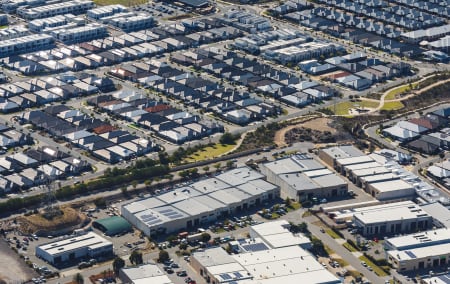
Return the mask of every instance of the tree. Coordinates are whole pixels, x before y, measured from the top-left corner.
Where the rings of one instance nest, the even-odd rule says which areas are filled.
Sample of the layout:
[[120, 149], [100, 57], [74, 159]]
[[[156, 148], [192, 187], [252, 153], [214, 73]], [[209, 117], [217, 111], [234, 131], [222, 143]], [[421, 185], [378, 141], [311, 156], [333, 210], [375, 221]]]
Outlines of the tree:
[[73, 282], [74, 282], [78, 284], [84, 284], [84, 278], [82, 274], [80, 273], [78, 273], [74, 275], [73, 278]]
[[158, 260], [158, 262], [164, 262], [169, 260], [170, 258], [169, 259], [169, 254], [168, 252], [164, 250], [160, 250]]
[[210, 167], [208, 166], [204, 166], [203, 169], [203, 171], [207, 173], [208, 172], [209, 172]]
[[95, 203], [96, 207], [103, 208], [107, 207], [106, 206], [106, 200], [104, 198], [100, 197], [98, 199], [97, 197], [94, 201], [94, 205]]
[[234, 164], [235, 163], [231, 160], [228, 160], [226, 163], [226, 167], [230, 169], [231, 169]]
[[123, 186], [122, 188], [121, 186], [121, 191], [123, 195], [127, 195], [128, 193], [128, 191], [127, 186]]
[[141, 252], [138, 250], [134, 250], [131, 254], [129, 258], [130, 262], [135, 265], [139, 265], [143, 263], [143, 259], [142, 252]]
[[192, 176], [196, 176], [198, 173], [198, 168], [193, 168], [189, 170], [189, 174]]
[[205, 232], [204, 234], [203, 232], [201, 236], [202, 242], [206, 243], [207, 242], [211, 239], [211, 235], [210, 234]]
[[320, 239], [314, 238], [312, 240], [312, 248], [315, 252], [319, 254], [325, 252], [325, 248], [323, 243]]
[[286, 207], [291, 207], [291, 199], [288, 197], [286, 197], [285, 202]]
[[188, 246], [186, 243], [182, 243], [179, 245], [179, 249], [182, 250], [186, 250]]
[[152, 183], [152, 180], [148, 179], [150, 180], [145, 180], [144, 183], [147, 189], [149, 188]]
[[125, 262], [122, 258], [118, 257], [116, 257], [113, 262], [112, 264], [113, 270], [116, 276], [117, 275], [118, 275], [121, 268], [125, 267]]
[[133, 189], [136, 189], [138, 184], [139, 183], [135, 180], [133, 180], [131, 184], [132, 184]]
[[218, 172], [221, 167], [221, 163], [217, 163], [213, 166], [216, 168], [216, 172], [217, 170]]
[[219, 141], [222, 144], [228, 145], [235, 144], [235, 136], [234, 136], [230, 133], [229, 132], [225, 132], [221, 137]]
[[158, 151], [159, 160], [161, 164], [165, 165], [169, 164], [169, 157], [167, 153], [168, 152], [161, 151], [159, 153]]

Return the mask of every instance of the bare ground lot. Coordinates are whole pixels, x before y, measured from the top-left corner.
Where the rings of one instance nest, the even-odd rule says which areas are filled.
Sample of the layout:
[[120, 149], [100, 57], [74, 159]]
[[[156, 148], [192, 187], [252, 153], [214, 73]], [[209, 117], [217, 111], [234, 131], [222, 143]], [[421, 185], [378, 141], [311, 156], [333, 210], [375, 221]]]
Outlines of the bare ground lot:
[[286, 146], [291, 143], [296, 141], [286, 141], [286, 136], [291, 136], [288, 134], [292, 134], [298, 130], [302, 128], [314, 130], [315, 134], [330, 132], [328, 133], [333, 136], [338, 140], [342, 141], [351, 138], [343, 132], [339, 132], [333, 126], [333, 122], [330, 118], [326, 118], [322, 117], [323, 118], [317, 118], [293, 125], [288, 126], [276, 132], [274, 140], [275, 144], [280, 147]]
[[11, 249], [5, 241], [0, 240], [0, 279], [8, 283], [21, 283], [31, 279], [32, 278], [38, 276], [31, 268], [27, 267], [24, 261], [20, 259], [18, 255], [13, 251]]

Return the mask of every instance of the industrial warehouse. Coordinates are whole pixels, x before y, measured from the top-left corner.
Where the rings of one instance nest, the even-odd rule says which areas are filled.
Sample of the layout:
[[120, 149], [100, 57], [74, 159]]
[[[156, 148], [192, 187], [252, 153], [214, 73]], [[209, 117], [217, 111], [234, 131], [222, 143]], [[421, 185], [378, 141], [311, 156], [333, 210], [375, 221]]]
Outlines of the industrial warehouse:
[[407, 271], [448, 265], [450, 261], [448, 260], [450, 256], [450, 230], [446, 228], [442, 228], [393, 238], [387, 239], [385, 243], [385, 247], [388, 261], [399, 271]]
[[[327, 270], [306, 250], [299, 246], [297, 242], [291, 242], [285, 246], [273, 246], [273, 240], [267, 243], [258, 237], [262, 235], [265, 235], [271, 231], [281, 233], [282, 235], [289, 234], [293, 237], [296, 237], [288, 231], [289, 225], [281, 222], [272, 222], [251, 227], [251, 239], [241, 239], [229, 244], [236, 247], [235, 251], [240, 253], [229, 255], [222, 247], [212, 248], [194, 253], [191, 258], [191, 267], [205, 279], [207, 283], [236, 283], [255, 284], [302, 283], [318, 283], [325, 284], [342, 283], [339, 279]], [[299, 238], [306, 238], [304, 235]]]
[[121, 213], [124, 218], [148, 236], [158, 233], [165, 233], [174, 232], [186, 228], [190, 228], [213, 221], [237, 211], [245, 210], [252, 206], [260, 204], [267, 200], [280, 197], [278, 187], [265, 181], [263, 175], [247, 167], [241, 167], [223, 173], [214, 177], [199, 181], [190, 185], [181, 187], [167, 193], [123, 205]]
[[89, 231], [89, 233], [78, 236], [67, 238], [62, 240], [41, 245], [36, 248], [36, 256], [43, 259], [56, 267], [69, 265], [71, 263], [76, 263], [79, 259], [102, 258], [113, 257], [113, 243], [95, 233]]
[[279, 186], [281, 191], [281, 197], [293, 199], [299, 201], [311, 200], [313, 198], [326, 198], [347, 195], [348, 191], [347, 183], [341, 178], [321, 164], [306, 154], [297, 154], [290, 157], [263, 164], [260, 167], [263, 174], [267, 175], [267, 180]]

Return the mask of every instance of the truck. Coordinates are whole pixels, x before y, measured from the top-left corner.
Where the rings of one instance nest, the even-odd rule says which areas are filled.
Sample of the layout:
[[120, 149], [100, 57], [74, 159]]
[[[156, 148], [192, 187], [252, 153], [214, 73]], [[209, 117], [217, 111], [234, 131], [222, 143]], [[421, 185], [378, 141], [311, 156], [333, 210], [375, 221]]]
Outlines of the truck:
[[198, 233], [194, 234], [187, 236], [186, 241], [187, 239], [188, 243], [194, 243], [200, 241], [202, 238], [203, 233]]

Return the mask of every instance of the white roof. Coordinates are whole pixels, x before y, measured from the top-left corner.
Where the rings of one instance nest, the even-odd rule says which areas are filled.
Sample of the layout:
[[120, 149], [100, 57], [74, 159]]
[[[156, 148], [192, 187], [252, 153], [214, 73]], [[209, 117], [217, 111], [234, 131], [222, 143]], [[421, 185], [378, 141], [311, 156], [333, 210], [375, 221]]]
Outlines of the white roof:
[[290, 225], [288, 221], [284, 220], [279, 220], [277, 221], [267, 222], [260, 224], [252, 226], [251, 229], [259, 235], [260, 237], [269, 235], [282, 233], [289, 232], [289, 229]]
[[370, 157], [365, 155], [364, 156], [352, 157], [338, 159], [336, 160], [340, 165], [345, 166], [357, 164], [362, 164], [366, 163], [371, 162], [374, 160]]
[[271, 162], [265, 163], [264, 166], [265, 167], [275, 174], [289, 173], [302, 172], [310, 171], [311, 170], [324, 169], [325, 167], [315, 160], [310, 158], [305, 158], [303, 159], [299, 156], [295, 155], [290, 157], [278, 160]]
[[189, 185], [198, 191], [204, 193], [209, 193], [214, 192], [218, 190], [223, 189], [230, 187], [227, 183], [218, 179], [214, 178], [209, 178], [211, 179], [204, 179]]
[[450, 229], [446, 228], [443, 228], [430, 231], [426, 231], [387, 239], [386, 242], [390, 244], [388, 245], [398, 250], [403, 250], [416, 247], [427, 247], [432, 246], [438, 244], [446, 243], [450, 243]]
[[235, 263], [235, 259], [228, 254], [224, 249], [220, 247], [215, 247], [217, 248], [212, 248], [202, 251], [194, 252], [192, 256], [204, 267], [211, 267], [225, 264], [234, 263]]
[[356, 177], [361, 177], [374, 175], [383, 174], [391, 172], [392, 171], [383, 166], [378, 166], [377, 167], [358, 169], [356, 169], [352, 171], [353, 175], [358, 176]]
[[168, 284], [173, 283], [168, 277], [157, 265], [153, 264], [145, 264], [135, 267], [127, 267], [121, 269], [122, 273], [127, 276], [128, 279], [132, 280], [134, 284], [140, 283], [145, 284], [143, 283], [162, 284]]
[[429, 214], [436, 220], [440, 223], [447, 228], [450, 228], [450, 211], [443, 205], [439, 202], [435, 202], [431, 203], [425, 204], [421, 206], [423, 210]]
[[296, 284], [300, 283], [317, 284], [338, 284], [343, 283], [327, 270], [314, 270], [316, 271], [311, 271], [299, 274], [288, 275], [279, 277], [265, 279], [249, 280], [245, 280], [239, 281], [239, 284], [277, 284], [281, 283], [286, 284]]
[[353, 209], [349, 213], [362, 222], [366, 224], [377, 223], [383, 223], [389, 221], [414, 219], [422, 217], [430, 217], [426, 212], [421, 209], [418, 205], [411, 201], [405, 201], [403, 202], [398, 202], [385, 204]]
[[427, 278], [421, 278], [421, 281], [425, 284], [446, 284], [450, 283], [450, 273], [447, 273], [447, 274], [436, 276], [431, 277]]
[[351, 171], [365, 169], [375, 168], [381, 166], [380, 163], [373, 161], [371, 162], [363, 163], [359, 164], [351, 165], [345, 167], [347, 171]]
[[257, 279], [273, 278], [283, 276], [308, 272], [309, 271], [319, 270], [323, 272], [326, 271], [320, 263], [306, 251], [298, 246], [291, 246], [280, 248], [253, 252], [234, 255], [232, 256], [236, 261], [242, 265]]
[[218, 200], [228, 206], [235, 204], [239, 204], [243, 201], [241, 200], [246, 200], [250, 198], [251, 196], [247, 193], [236, 188], [231, 187], [224, 190], [219, 190], [209, 193], [208, 196], [217, 200]]
[[51, 255], [55, 256], [61, 254], [68, 253], [66, 252], [71, 251], [86, 247], [91, 248], [110, 245], [112, 246], [111, 242], [97, 234], [93, 232], [86, 233], [87, 234], [66, 239], [41, 245], [39, 248]]
[[380, 192], [385, 192], [402, 190], [409, 189], [413, 189], [413, 186], [406, 182], [400, 179], [396, 179], [398, 180], [383, 181], [381, 182], [371, 183], [371, 187], [375, 189]]
[[259, 237], [272, 248], [279, 248], [283, 247], [299, 245], [304, 244], [309, 244], [310, 240], [303, 235], [299, 234], [292, 234], [289, 230], [290, 225], [285, 219], [280, 221], [276, 221], [264, 223], [257, 225], [251, 227], [251, 232], [255, 232], [257, 235]]
[[246, 182], [258, 179], [264, 178], [264, 176], [248, 167], [239, 167], [216, 176], [216, 178], [221, 180], [233, 186], [235, 186], [246, 183]]
[[438, 256], [446, 255], [450, 254], [450, 246], [447, 242], [446, 244], [441, 244], [432, 246], [416, 248], [412, 249], [404, 250], [405, 251], [394, 250], [388, 251], [388, 254], [395, 259], [402, 261], [413, 260], [417, 259], [430, 258]]
[[412, 123], [408, 121], [401, 121], [396, 124], [396, 125], [404, 129], [415, 132], [420, 133], [421, 133], [428, 130], [428, 129], [424, 127], [414, 123]]
[[256, 196], [275, 189], [278, 187], [261, 179], [256, 179], [258, 180], [253, 180], [239, 186], [238, 185], [238, 189], [239, 189], [250, 195]]

